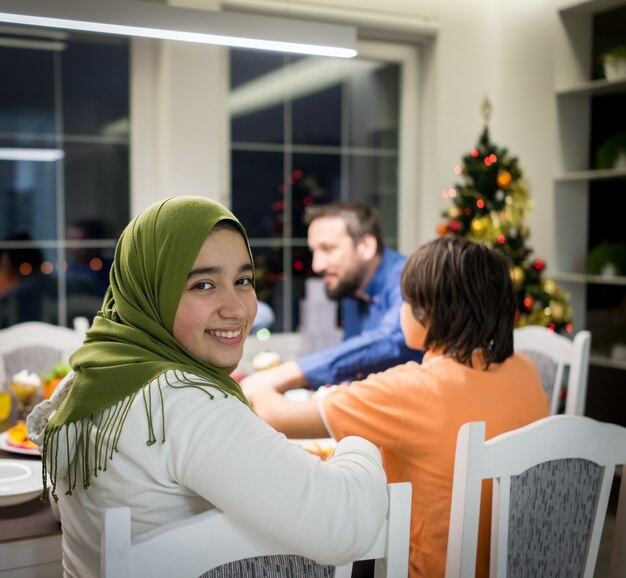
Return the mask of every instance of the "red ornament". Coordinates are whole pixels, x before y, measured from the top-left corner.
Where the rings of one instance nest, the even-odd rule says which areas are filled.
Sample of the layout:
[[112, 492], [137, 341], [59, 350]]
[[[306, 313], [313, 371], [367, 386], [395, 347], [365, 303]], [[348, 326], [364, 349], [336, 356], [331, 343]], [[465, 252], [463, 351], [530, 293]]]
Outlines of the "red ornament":
[[460, 233], [463, 227], [463, 226], [461, 221], [454, 219], [450, 221], [448, 226], [451, 231], [455, 233]]
[[540, 259], [536, 259], [531, 267], [538, 272], [542, 272], [545, 268], [545, 263], [544, 261]]
[[524, 298], [523, 303], [524, 307], [529, 311], [531, 311], [535, 302], [533, 297], [529, 295], [528, 295]]
[[497, 238], [498, 243], [500, 244], [504, 244], [506, 240], [504, 235], [503, 234], [499, 234]]
[[471, 150], [471, 156], [475, 158], [478, 156], [478, 152], [475, 148]]

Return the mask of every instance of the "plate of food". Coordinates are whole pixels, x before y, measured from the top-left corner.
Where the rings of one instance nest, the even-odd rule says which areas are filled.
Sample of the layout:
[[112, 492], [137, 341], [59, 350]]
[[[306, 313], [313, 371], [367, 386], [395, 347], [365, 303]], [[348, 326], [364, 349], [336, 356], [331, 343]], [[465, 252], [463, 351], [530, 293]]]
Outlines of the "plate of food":
[[40, 496], [42, 492], [42, 463], [38, 461], [18, 459], [0, 459], [0, 506], [9, 506], [24, 503]]
[[26, 431], [26, 422], [20, 422], [5, 432], [0, 433], [0, 449], [9, 452], [26, 455], [36, 456], [40, 456], [39, 447], [28, 439]]

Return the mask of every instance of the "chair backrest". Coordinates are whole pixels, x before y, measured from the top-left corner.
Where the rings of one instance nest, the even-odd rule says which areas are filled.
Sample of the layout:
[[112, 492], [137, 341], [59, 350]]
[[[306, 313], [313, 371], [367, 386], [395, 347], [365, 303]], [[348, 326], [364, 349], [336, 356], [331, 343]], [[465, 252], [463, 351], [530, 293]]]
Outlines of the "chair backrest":
[[[124, 507], [104, 510], [102, 518], [101, 549], [101, 578], [128, 578], [137, 576], [195, 578], [214, 569], [238, 561], [277, 555], [290, 555], [280, 546], [268, 546], [266, 537], [262, 544], [231, 523], [225, 513], [215, 509], [155, 529], [131, 539], [130, 509]], [[389, 506], [387, 518], [374, 545], [361, 559], [377, 559], [376, 577], [406, 578], [408, 570], [409, 536], [409, 526], [411, 502], [411, 483], [388, 484]], [[335, 568], [334, 578], [350, 577], [352, 564]], [[218, 570], [216, 576], [227, 575]]]
[[[626, 427], [603, 423], [581, 416], [551, 416], [485, 441], [485, 422], [468, 423], [461, 427], [458, 436], [453, 484], [446, 570], [446, 578], [474, 578], [482, 479], [493, 479], [490, 578], [533, 576], [578, 576], [582, 578], [592, 578], [616, 467], [626, 463]], [[621, 482], [608, 578], [626, 577], [626, 483]]]
[[25, 369], [36, 372], [49, 371], [56, 362], [67, 361], [72, 353], [83, 344], [83, 335], [76, 330], [40, 322], [25, 322], [0, 330], [0, 383], [15, 373]]
[[[545, 327], [535, 326], [527, 326], [514, 329], [514, 349], [529, 356], [536, 365], [541, 376], [543, 385], [550, 399], [550, 411], [551, 415], [558, 413], [562, 390], [565, 384], [566, 390], [565, 415], [584, 415], [585, 409], [590, 352], [591, 340], [591, 335], [589, 331], [579, 331], [573, 340], [552, 331]], [[567, 382], [565, 383], [565, 375], [567, 371]]]

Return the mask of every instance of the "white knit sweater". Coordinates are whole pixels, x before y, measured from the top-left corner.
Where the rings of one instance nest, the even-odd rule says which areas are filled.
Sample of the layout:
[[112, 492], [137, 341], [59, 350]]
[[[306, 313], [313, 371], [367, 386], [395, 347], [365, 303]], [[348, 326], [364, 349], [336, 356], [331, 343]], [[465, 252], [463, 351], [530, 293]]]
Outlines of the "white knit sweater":
[[[133, 536], [160, 526], [217, 506], [248, 531], [271, 537], [285, 544], [288, 550], [327, 564], [341, 564], [358, 557], [370, 547], [376, 537], [387, 510], [386, 480], [377, 448], [362, 438], [346, 438], [339, 443], [332, 459], [324, 462], [295, 445], [255, 416], [251, 410], [232, 396], [226, 398], [216, 390], [214, 399], [194, 388], [176, 389], [163, 387], [166, 441], [147, 446], [148, 424], [142, 395], [136, 396], [124, 425], [117, 452], [108, 463], [107, 470], [91, 478], [91, 485], [86, 491], [79, 486], [72, 496], [65, 496], [66, 482], [60, 475], [58, 491], [63, 533], [63, 559], [65, 576], [81, 578], [99, 577], [100, 516], [104, 508], [126, 505], [131, 508]], [[162, 423], [159, 395], [152, 395], [154, 432], [160, 432]], [[47, 406], [44, 411], [50, 414], [54, 408]], [[98, 433], [93, 430], [91, 444]], [[41, 432], [30, 431], [31, 438]], [[37, 423], [44, 424], [40, 414]], [[212, 543], [207, 535], [207, 548]], [[167, 376], [173, 382], [173, 372]]]

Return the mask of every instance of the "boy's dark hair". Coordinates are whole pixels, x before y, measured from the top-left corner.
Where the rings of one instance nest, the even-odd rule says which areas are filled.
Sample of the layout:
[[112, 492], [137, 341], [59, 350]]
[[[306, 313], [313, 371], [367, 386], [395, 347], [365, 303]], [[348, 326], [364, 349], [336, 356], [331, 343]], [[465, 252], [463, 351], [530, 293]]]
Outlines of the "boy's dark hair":
[[492, 363], [501, 363], [513, 354], [513, 329], [516, 307], [514, 290], [510, 275], [509, 265], [504, 255], [483, 245], [456, 237], [440, 237], [421, 246], [408, 258], [403, 270], [401, 285], [404, 300], [410, 304], [414, 317], [421, 322], [430, 321], [424, 344], [426, 349], [441, 349], [462, 364], [472, 366], [471, 358], [474, 350], [482, 350], [486, 368]]
[[377, 245], [377, 255], [382, 254], [384, 248], [378, 210], [374, 207], [361, 203], [350, 201], [338, 201], [328, 204], [312, 205], [307, 207], [305, 212], [304, 219], [305, 224], [309, 225], [316, 219], [327, 217], [338, 217], [342, 219], [346, 225], [347, 230], [355, 245], [365, 235], [371, 235], [376, 239]]

